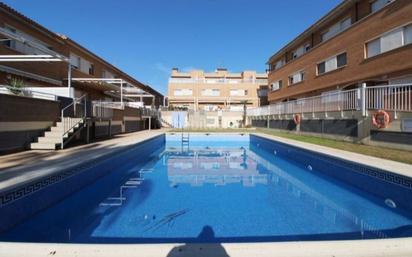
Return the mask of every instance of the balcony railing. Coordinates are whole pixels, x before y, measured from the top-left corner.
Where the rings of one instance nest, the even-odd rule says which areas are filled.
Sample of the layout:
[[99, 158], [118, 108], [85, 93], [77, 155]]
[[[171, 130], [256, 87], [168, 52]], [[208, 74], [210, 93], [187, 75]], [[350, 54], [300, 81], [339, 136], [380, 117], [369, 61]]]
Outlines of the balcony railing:
[[335, 92], [318, 96], [305, 98], [287, 102], [279, 103], [247, 110], [247, 116], [283, 115], [281, 114], [312, 113], [338, 111], [348, 111], [357, 110], [365, 112], [368, 110], [376, 110], [380, 109], [385, 110], [394, 111], [396, 116], [396, 111], [401, 111], [412, 112], [412, 84], [400, 84], [398, 85], [390, 85], [370, 87], [364, 87], [350, 90]]
[[92, 101], [92, 109], [93, 117], [98, 118], [111, 119], [113, 116], [113, 111], [116, 110], [124, 110], [126, 106], [141, 111], [141, 115], [144, 116], [158, 116], [159, 112], [158, 110], [143, 107], [139, 106], [143, 103], [139, 102], [121, 102], [99, 101]]
[[214, 79], [208, 78], [195, 79], [193, 78], [170, 78], [168, 83], [183, 84], [234, 84], [241, 84], [250, 83], [262, 85], [267, 85], [268, 83], [267, 79], [239, 79], [219, 78], [212, 78]]

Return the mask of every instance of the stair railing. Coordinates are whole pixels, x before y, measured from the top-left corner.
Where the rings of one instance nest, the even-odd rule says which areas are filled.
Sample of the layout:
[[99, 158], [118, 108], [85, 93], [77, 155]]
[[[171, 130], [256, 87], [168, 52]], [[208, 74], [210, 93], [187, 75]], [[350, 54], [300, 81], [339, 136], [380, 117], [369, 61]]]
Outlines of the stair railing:
[[[63, 129], [61, 141], [61, 149], [63, 149], [65, 144], [70, 140], [73, 135], [71, 137], [69, 134], [73, 129], [73, 133], [75, 128], [75, 127], [83, 123], [87, 115], [87, 98], [86, 100], [87, 93], [78, 98], [74, 98], [72, 103], [68, 105], [61, 110], [61, 120]], [[67, 134], [68, 139], [65, 143], [64, 139]]]

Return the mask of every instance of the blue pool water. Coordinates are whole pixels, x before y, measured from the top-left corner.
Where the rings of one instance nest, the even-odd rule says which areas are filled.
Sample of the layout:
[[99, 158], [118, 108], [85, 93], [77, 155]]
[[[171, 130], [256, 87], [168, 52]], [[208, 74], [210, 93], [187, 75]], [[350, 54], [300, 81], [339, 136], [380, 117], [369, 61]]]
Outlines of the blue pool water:
[[192, 136], [189, 145], [181, 145], [180, 136], [168, 136], [166, 143], [159, 145], [151, 155], [149, 161], [139, 162], [139, 156], [128, 161], [115, 163], [115, 168], [108, 174], [56, 204], [40, 212], [0, 235], [1, 241], [56, 242], [105, 243], [210, 242], [245, 242], [353, 239], [403, 237], [412, 235], [412, 212], [392, 199], [383, 198], [376, 194], [363, 191], [355, 186], [316, 170], [317, 164], [307, 165], [283, 157], [275, 151], [269, 151], [257, 143], [252, 144], [247, 136]]

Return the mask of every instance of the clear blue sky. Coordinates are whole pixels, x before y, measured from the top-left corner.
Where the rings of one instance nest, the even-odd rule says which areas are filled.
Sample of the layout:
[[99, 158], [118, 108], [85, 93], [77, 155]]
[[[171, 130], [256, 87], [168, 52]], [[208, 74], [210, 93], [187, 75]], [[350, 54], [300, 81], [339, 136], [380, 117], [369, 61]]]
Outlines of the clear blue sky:
[[172, 66], [184, 70], [195, 68], [213, 71], [217, 67], [225, 67], [232, 71], [253, 70], [262, 71], [266, 69], [266, 61], [274, 53], [339, 3], [342, 0], [173, 0], [15, 0], [6, 0], [4, 2], [52, 31], [66, 35], [142, 82], [150, 85], [162, 93], [167, 93], [167, 82]]

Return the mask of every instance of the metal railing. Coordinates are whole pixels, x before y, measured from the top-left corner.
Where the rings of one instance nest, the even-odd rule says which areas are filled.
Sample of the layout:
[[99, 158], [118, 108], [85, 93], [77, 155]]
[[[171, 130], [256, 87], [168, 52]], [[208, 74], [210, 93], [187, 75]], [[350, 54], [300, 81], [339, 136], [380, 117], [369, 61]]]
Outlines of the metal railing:
[[412, 111], [412, 84], [401, 84], [397, 85], [390, 85], [369, 87], [365, 87], [343, 91], [327, 93], [319, 96], [309, 97], [287, 102], [284, 102], [247, 110], [247, 116], [280, 115], [285, 114], [308, 113], [361, 110], [361, 111], [366, 112], [366, 110], [374, 110], [378, 109], [394, 111], [396, 116], [396, 111]]
[[[70, 132], [74, 132], [75, 128], [79, 126], [84, 123], [87, 115], [87, 100], [86, 98], [87, 94], [85, 94], [80, 97], [73, 99], [73, 102], [68, 105], [61, 110], [61, 119], [63, 131], [61, 141], [61, 149], [63, 149], [65, 144], [70, 140], [73, 135], [70, 135]], [[67, 135], [67, 141], [64, 140]]]
[[412, 111], [412, 84], [399, 84], [397, 85], [379, 86], [367, 88], [366, 91], [366, 97], [368, 101], [366, 103], [366, 108], [374, 110], [379, 109], [394, 111]]
[[92, 116], [95, 118], [109, 119], [113, 117], [113, 109], [122, 110], [124, 109], [124, 105], [120, 102], [102, 101], [93, 101], [91, 102], [92, 108]]
[[53, 94], [42, 92], [40, 92], [25, 88], [19, 88], [8, 86], [0, 86], [0, 94], [14, 95], [17, 96], [27, 97], [39, 99], [49, 100], [56, 101], [58, 100], [58, 96]]
[[268, 83], [267, 79], [240, 79], [220, 78], [202, 78], [198, 79], [192, 78], [170, 78], [168, 83], [185, 84], [195, 83], [216, 84], [235, 84], [250, 83], [263, 84], [267, 85]]

